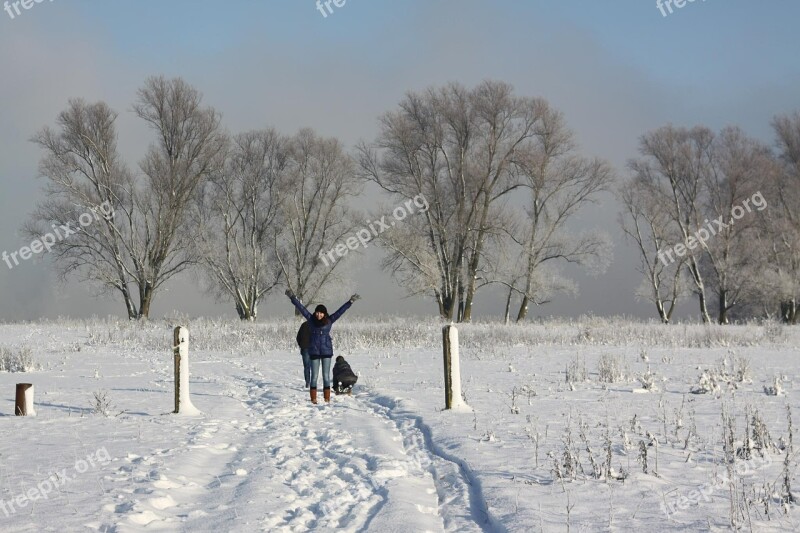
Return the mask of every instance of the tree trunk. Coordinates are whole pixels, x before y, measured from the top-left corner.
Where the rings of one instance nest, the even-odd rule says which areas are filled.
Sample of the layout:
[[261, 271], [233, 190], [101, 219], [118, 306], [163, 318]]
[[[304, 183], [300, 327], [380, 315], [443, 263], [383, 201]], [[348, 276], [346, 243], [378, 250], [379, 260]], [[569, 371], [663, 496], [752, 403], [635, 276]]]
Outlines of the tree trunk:
[[443, 300], [439, 291], [434, 291], [435, 297], [439, 310], [439, 314], [440, 318], [444, 318], [445, 312], [444, 304]]
[[668, 325], [669, 321], [668, 317], [662, 301], [659, 297], [656, 300], [656, 305], [661, 322]]
[[526, 318], [530, 301], [529, 295], [532, 293], [533, 285], [534, 267], [535, 269], [533, 244], [535, 241], [535, 227], [534, 227], [530, 236], [527, 252], [527, 268], [525, 284], [525, 291], [521, 301], [516, 320], [517, 324]]
[[122, 292], [129, 320], [134, 320], [138, 318], [138, 314], [129, 291], [127, 284], [123, 283], [123, 284], [120, 290]]
[[781, 302], [781, 316], [784, 323], [795, 325], [798, 321], [797, 304], [796, 299], [792, 299]]
[[729, 324], [728, 313], [729, 308], [727, 304], [727, 291], [721, 289], [719, 296], [719, 300], [718, 304], [719, 308], [718, 324], [723, 325]]
[[705, 325], [711, 322], [710, 316], [708, 312], [707, 306], [707, 302], [705, 292], [702, 290], [698, 290], [697, 292], [702, 320]]
[[702, 321], [705, 324], [711, 323], [711, 319], [708, 312], [707, 301], [705, 293], [705, 289], [701, 273], [695, 259], [692, 258], [687, 267], [691, 275], [695, 285], [695, 291], [698, 296]]
[[[471, 322], [471, 312], [476, 290], [477, 273], [479, 266], [479, 262], [482, 254], [485, 230], [480, 230], [476, 240], [476, 247], [473, 253], [471, 260], [468, 264], [468, 284], [466, 290], [466, 296], [464, 300], [462, 316], [460, 321], [467, 322]], [[490, 207], [487, 201], [484, 206], [484, 212], [481, 223], [481, 227], [485, 226], [486, 215]]]
[[462, 305], [463, 310], [460, 322], [471, 322], [471, 312], [473, 299], [473, 295], [468, 293]]
[[439, 297], [437, 299], [439, 304], [440, 314], [441, 318], [447, 321], [453, 321], [453, 317], [455, 309], [455, 299], [451, 297]]
[[506, 301], [504, 315], [504, 325], [508, 325], [510, 321], [510, 309], [513, 290], [510, 286], [509, 288], [508, 295]]
[[670, 323], [672, 315], [676, 307], [677, 303], [677, 297], [670, 302], [670, 306], [668, 311], [666, 315], [666, 323]]
[[458, 302], [458, 312], [457, 321], [461, 323], [464, 319], [465, 306], [464, 295], [465, 297], [464, 291], [464, 287], [461, 285], [459, 285], [458, 294], [459, 295]]
[[469, 265], [470, 271], [468, 274], [468, 284], [465, 292], [462, 287], [461, 294], [461, 299], [460, 322], [471, 322], [471, 316], [472, 304], [474, 299], [476, 278], [477, 277], [475, 273], [472, 269], [475, 263], [474, 261]]
[[517, 324], [526, 318], [528, 310], [529, 300], [528, 296], [526, 294], [522, 299], [516, 320]]
[[247, 304], [240, 302], [236, 302], [236, 309], [239, 319], [243, 321], [254, 321], [256, 317], [255, 309]]
[[140, 307], [140, 311], [138, 317], [140, 319], [148, 319], [149, 317], [150, 308], [154, 292], [153, 287], [149, 283], [145, 282], [145, 286], [142, 292]]

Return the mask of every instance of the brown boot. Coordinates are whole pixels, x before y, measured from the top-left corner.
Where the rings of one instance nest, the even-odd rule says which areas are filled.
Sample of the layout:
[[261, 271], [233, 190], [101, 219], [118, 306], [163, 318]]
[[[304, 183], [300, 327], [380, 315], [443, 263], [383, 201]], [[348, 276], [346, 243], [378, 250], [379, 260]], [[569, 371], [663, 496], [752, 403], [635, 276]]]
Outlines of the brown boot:
[[313, 404], [317, 404], [317, 389], [315, 388], [310, 388], [310, 397], [311, 401]]
[[325, 387], [323, 390], [325, 403], [326, 402], [328, 403], [330, 402], [331, 394], [331, 390], [329, 387]]

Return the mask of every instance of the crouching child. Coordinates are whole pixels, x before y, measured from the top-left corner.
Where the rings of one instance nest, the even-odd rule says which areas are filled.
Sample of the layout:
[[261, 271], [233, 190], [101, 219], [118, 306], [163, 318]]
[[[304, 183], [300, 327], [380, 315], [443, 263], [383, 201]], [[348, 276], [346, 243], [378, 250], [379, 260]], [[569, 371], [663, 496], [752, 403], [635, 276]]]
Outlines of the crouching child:
[[333, 376], [334, 392], [337, 394], [345, 394], [350, 395], [352, 391], [352, 387], [356, 384], [358, 377], [352, 370], [350, 366], [342, 356], [337, 356], [335, 364], [332, 372]]

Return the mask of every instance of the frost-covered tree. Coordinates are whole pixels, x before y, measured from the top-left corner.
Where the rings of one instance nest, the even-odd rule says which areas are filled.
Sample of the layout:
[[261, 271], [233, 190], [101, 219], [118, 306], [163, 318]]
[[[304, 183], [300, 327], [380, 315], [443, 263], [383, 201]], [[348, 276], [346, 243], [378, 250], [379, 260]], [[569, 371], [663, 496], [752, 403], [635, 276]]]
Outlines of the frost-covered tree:
[[195, 212], [197, 227], [197, 244], [201, 251], [201, 269], [207, 278], [211, 290], [219, 299], [233, 300], [238, 316], [243, 320], [256, 320], [259, 301], [280, 281], [282, 273], [275, 254], [275, 236], [282, 226], [281, 207], [287, 197], [285, 189], [288, 182], [285, 174], [289, 165], [289, 141], [272, 129], [244, 133], [235, 137], [226, 152], [224, 166], [212, 174], [199, 196]]
[[422, 293], [434, 296], [441, 318], [469, 321], [489, 238], [497, 230], [493, 216], [493, 209], [499, 200], [521, 185], [514, 169], [517, 160], [532, 148], [536, 125], [542, 120], [543, 101], [514, 95], [512, 86], [501, 82], [488, 81], [470, 89], [455, 83], [421, 92], [409, 92], [396, 109], [383, 115], [380, 120], [381, 131], [373, 145], [360, 145], [359, 154], [363, 178], [375, 183], [400, 202], [423, 196], [431, 206], [423, 215], [411, 217], [383, 240], [389, 252], [385, 265], [410, 293]]
[[567, 227], [575, 215], [588, 204], [595, 203], [603, 191], [607, 191], [614, 179], [612, 167], [603, 159], [584, 157], [578, 153], [573, 134], [564, 121], [562, 114], [553, 109], [545, 101], [537, 101], [539, 120], [534, 127], [534, 137], [529, 150], [517, 154], [514, 168], [520, 180], [521, 189], [528, 193], [524, 219], [520, 233], [510, 235], [520, 247], [524, 263], [524, 276], [520, 284], [521, 301], [517, 315], [517, 322], [526, 319], [529, 304], [573, 285], [556, 269], [565, 263], [575, 264], [599, 271], [603, 271], [610, 261], [611, 241], [605, 233], [598, 231], [577, 232]]
[[189, 205], [198, 188], [219, 162], [219, 154], [224, 144], [217, 111], [203, 106], [200, 93], [180, 78], [153, 77], [146, 80], [133, 107], [135, 114], [147, 123], [155, 133], [155, 140], [140, 164], [141, 175], [134, 175], [128, 171], [117, 150], [117, 137], [114, 125], [116, 114], [104, 103], [89, 104], [75, 99], [57, 119], [58, 129], [45, 128], [32, 139], [45, 151], [39, 170], [47, 181], [45, 201], [39, 205], [26, 229], [30, 235], [44, 236], [53, 225], [75, 223], [75, 216], [94, 205], [106, 202], [114, 211], [100, 223], [90, 224], [53, 245], [54, 261], [63, 278], [71, 275], [96, 284], [102, 290], [118, 291], [124, 301], [129, 319], [148, 318], [156, 291], [173, 277], [194, 265], [198, 258], [187, 222]]
[[130, 250], [135, 281], [140, 293], [139, 315], [147, 318], [155, 291], [172, 277], [195, 265], [198, 260], [190, 228], [187, 225], [187, 215], [193, 197], [203, 182], [221, 163], [219, 156], [225, 144], [220, 125], [220, 116], [214, 109], [202, 106], [202, 95], [180, 78], [169, 80], [163, 77], [151, 77], [138, 92], [138, 101], [133, 107], [135, 114], [147, 123], [157, 136], [140, 165], [143, 176], [141, 192], [136, 195], [135, 223]]
[[[699, 244], [705, 252], [701, 261], [701, 266], [711, 290], [717, 297], [717, 321], [721, 324], [729, 323], [729, 312], [736, 306], [754, 297], [761, 268], [758, 254], [753, 244], [757, 234], [757, 223], [756, 212], [763, 210], [768, 206], [761, 190], [766, 177], [772, 174], [773, 159], [768, 147], [757, 141], [747, 137], [740, 128], [729, 127], [722, 130], [713, 142], [713, 164], [709, 173], [705, 177], [703, 197], [703, 215], [713, 225], [714, 235]], [[722, 225], [715, 222], [722, 220]]]
[[[100, 102], [91, 104], [74, 98], [56, 120], [57, 129], [43, 128], [32, 140], [46, 152], [39, 165], [40, 174], [47, 182], [44, 188], [45, 198], [37, 207], [24, 229], [26, 234], [35, 239], [54, 240], [51, 246], [53, 263], [63, 281], [72, 276], [95, 285], [101, 292], [114, 292], [122, 297], [129, 318], [138, 318], [139, 310], [135, 288], [135, 279], [130, 255], [131, 235], [128, 224], [135, 205], [136, 183], [122, 160], [117, 148], [116, 114], [107, 104]], [[55, 240], [54, 230], [64, 226], [74, 227], [81, 214], [104, 203], [109, 207], [109, 214], [100, 222], [81, 227], [74, 234]]]
[[780, 302], [780, 314], [784, 321], [795, 324], [800, 320], [800, 311], [797, 304], [800, 299], [800, 111], [777, 117], [773, 121], [773, 127], [776, 133], [778, 154], [778, 169], [766, 193], [771, 208], [763, 212], [766, 223], [762, 231], [762, 241], [765, 245], [765, 256], [769, 258], [764, 270], [768, 278], [765, 288], [773, 298]]
[[348, 202], [360, 192], [351, 157], [345, 152], [341, 143], [336, 138], [324, 138], [309, 129], [303, 129], [289, 140], [289, 158], [283, 188], [286, 192], [280, 215], [283, 227], [275, 236], [274, 245], [277, 260], [286, 283], [301, 301], [312, 301], [321, 296], [336, 282], [341, 281], [338, 274], [345, 259], [328, 253], [352, 234], [356, 227]]
[[620, 217], [620, 224], [625, 235], [635, 245], [639, 255], [639, 265], [637, 269], [643, 276], [643, 284], [637, 291], [637, 295], [653, 303], [656, 307], [660, 320], [664, 323], [670, 323], [674, 311], [678, 302], [685, 291], [682, 274], [687, 258], [679, 257], [673, 262], [664, 259], [663, 251], [673, 246], [677, 241], [677, 228], [672, 222], [667, 207], [649, 186], [647, 181], [634, 177], [625, 181], [618, 191], [618, 197], [623, 207]]
[[672, 260], [676, 257], [685, 257], [688, 276], [691, 282], [692, 290], [697, 297], [703, 322], [708, 323], [711, 319], [708, 309], [706, 281], [701, 268], [701, 260], [705, 251], [695, 244], [690, 247], [686, 245], [704, 223], [703, 206], [703, 187], [712, 172], [713, 160], [712, 147], [715, 135], [708, 128], [700, 127], [689, 129], [669, 125], [643, 135], [640, 140], [640, 158], [630, 161], [629, 166], [635, 179], [645, 183], [657, 202], [668, 208], [670, 223], [675, 225], [678, 240], [675, 244], [676, 250], [666, 250], [674, 255]]

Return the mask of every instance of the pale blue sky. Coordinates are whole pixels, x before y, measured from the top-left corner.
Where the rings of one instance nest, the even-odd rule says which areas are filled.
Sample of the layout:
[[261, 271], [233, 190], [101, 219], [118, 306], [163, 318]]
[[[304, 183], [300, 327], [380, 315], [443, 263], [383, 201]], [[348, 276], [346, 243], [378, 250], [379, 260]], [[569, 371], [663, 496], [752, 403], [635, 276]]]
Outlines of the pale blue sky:
[[[377, 116], [395, 106], [405, 91], [457, 80], [470, 86], [487, 77], [512, 82], [520, 95], [543, 96], [565, 113], [586, 154], [607, 157], [624, 176], [626, 159], [635, 156], [638, 135], [669, 122], [681, 125], [706, 124], [716, 129], [734, 123], [771, 142], [770, 121], [774, 115], [800, 109], [799, 3], [795, 1], [697, 0], [663, 18], [654, 0], [559, 1], [489, 0], [348, 0], [325, 19], [316, 9], [314, 0], [232, 1], [186, 0], [46, 0], [13, 19], [0, 11], [0, 250], [17, 250], [22, 243], [16, 230], [35, 204], [41, 182], [34, 179], [39, 152], [27, 139], [56, 116], [71, 96], [105, 100], [119, 112], [120, 145], [133, 169], [149, 141], [149, 133], [129, 112], [137, 88], [148, 75], [183, 76], [223, 113], [225, 126], [233, 132], [272, 125], [288, 133], [308, 125], [349, 145], [375, 136]], [[615, 237], [614, 262], [608, 273], [597, 278], [579, 277], [581, 297], [562, 297], [534, 314], [654, 314], [647, 304], [635, 301], [635, 256], [620, 238], [614, 201], [609, 198], [580, 222], [603, 226]], [[56, 284], [44, 263], [0, 270], [0, 319], [11, 320], [60, 315], [121, 314], [121, 303], [91, 299], [85, 286]], [[361, 312], [435, 312], [432, 302], [402, 298], [402, 292], [374, 268], [363, 267], [352, 286], [364, 295]], [[192, 314], [229, 314], [229, 308], [193, 291], [190, 281], [175, 283], [156, 300], [155, 316], [177, 309]], [[501, 312], [501, 300], [488, 294], [478, 301], [477, 315]], [[283, 311], [284, 301], [276, 297], [261, 307], [264, 314]], [[375, 265], [377, 257], [372, 250], [361, 263]]]

